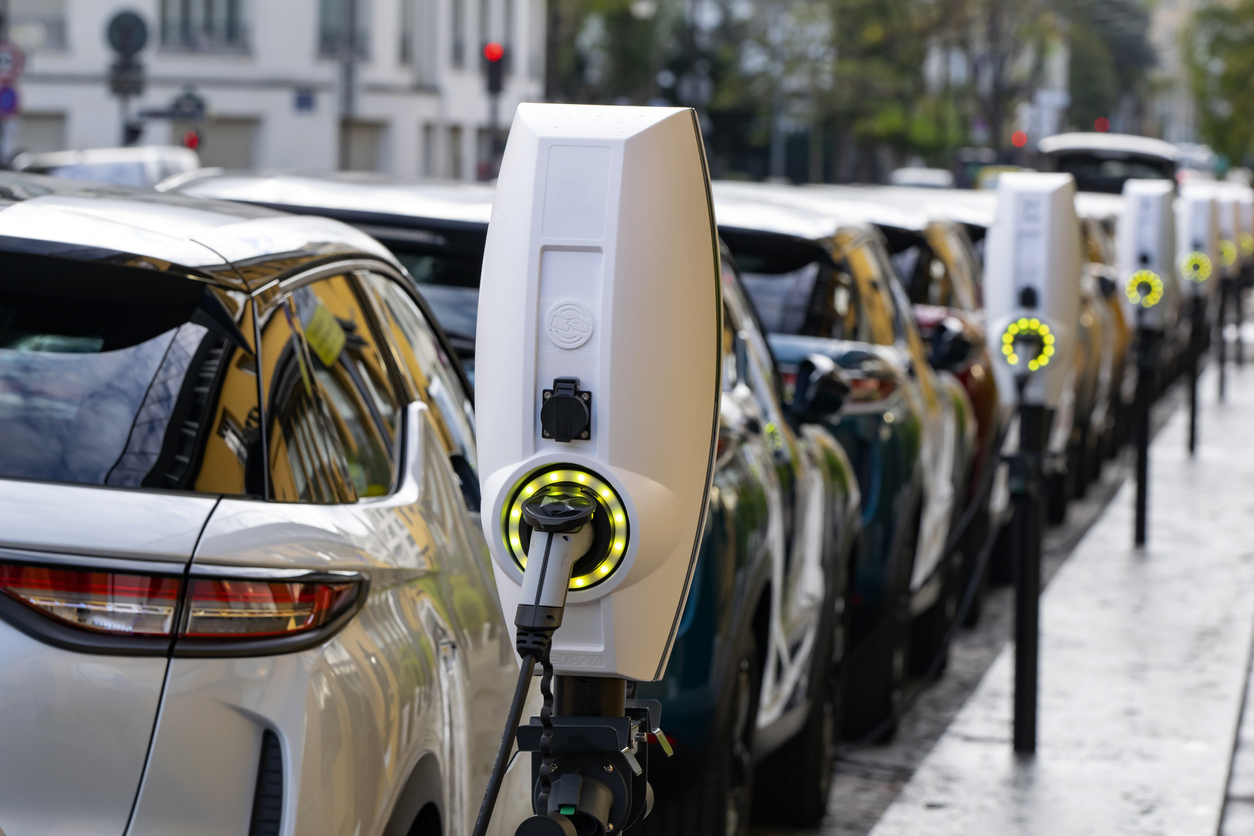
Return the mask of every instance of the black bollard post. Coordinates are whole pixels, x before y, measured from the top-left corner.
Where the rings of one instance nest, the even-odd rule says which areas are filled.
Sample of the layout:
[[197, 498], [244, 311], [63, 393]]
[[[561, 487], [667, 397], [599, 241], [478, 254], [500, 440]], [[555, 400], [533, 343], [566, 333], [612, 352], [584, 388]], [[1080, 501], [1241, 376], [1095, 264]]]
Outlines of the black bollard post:
[[1236, 326], [1236, 340], [1235, 351], [1237, 368], [1243, 367], [1244, 354], [1242, 330], [1243, 316], [1243, 286], [1246, 278], [1243, 270], [1241, 276], [1233, 282], [1233, 295], [1234, 315]]
[[1137, 548], [1143, 547], [1146, 541], [1148, 485], [1148, 453], [1150, 429], [1150, 409], [1153, 397], [1159, 333], [1144, 327], [1138, 327], [1137, 362], [1138, 374], [1135, 405], [1136, 483], [1134, 540]]
[[1200, 359], [1202, 348], [1203, 329], [1205, 328], [1205, 297], [1196, 293], [1191, 300], [1190, 316], [1191, 320], [1188, 356], [1189, 390], [1189, 407], [1190, 411], [1188, 449], [1191, 456], [1195, 454], [1197, 434], [1198, 396], [1198, 382]]
[[1223, 402], [1225, 398], [1227, 349], [1225, 330], [1230, 279], [1220, 279], [1218, 323], [1217, 335], [1218, 339], [1218, 391], [1219, 401]]
[[1015, 617], [1015, 666], [1013, 743], [1015, 753], [1034, 753], [1036, 748], [1039, 653], [1039, 603], [1041, 584], [1041, 556], [1044, 521], [1044, 505], [1041, 487], [1041, 459], [1047, 443], [1051, 413], [1045, 407], [1021, 404], [1019, 408], [1019, 452], [1010, 459], [1011, 489], [1013, 503], [1012, 540], [1015, 557], [1016, 608]]

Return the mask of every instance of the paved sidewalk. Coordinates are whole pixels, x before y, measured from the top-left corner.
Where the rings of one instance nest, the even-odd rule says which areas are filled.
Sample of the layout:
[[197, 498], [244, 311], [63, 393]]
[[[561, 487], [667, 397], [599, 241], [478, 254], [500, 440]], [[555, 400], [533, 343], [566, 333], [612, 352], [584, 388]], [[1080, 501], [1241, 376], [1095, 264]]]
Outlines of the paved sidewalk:
[[1206, 374], [1198, 456], [1191, 460], [1186, 452], [1187, 411], [1177, 412], [1152, 446], [1149, 548], [1140, 554], [1131, 547], [1134, 486], [1129, 482], [1059, 571], [1043, 595], [1039, 751], [1034, 759], [1016, 758], [1010, 744], [1013, 649], [1007, 647], [871, 835], [981, 836], [985, 834], [1215, 836], [1219, 826], [1245, 689], [1254, 622], [1254, 371], [1229, 368], [1227, 404], [1215, 404], [1215, 377]]

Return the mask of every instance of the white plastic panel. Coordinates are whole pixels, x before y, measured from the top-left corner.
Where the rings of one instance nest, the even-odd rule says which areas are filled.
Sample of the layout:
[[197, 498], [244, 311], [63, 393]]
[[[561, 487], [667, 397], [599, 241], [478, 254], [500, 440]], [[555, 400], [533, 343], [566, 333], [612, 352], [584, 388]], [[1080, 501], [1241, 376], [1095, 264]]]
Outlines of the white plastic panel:
[[[1162, 331], [1169, 321], [1169, 313], [1176, 308], [1179, 295], [1176, 264], [1174, 203], [1175, 184], [1168, 180], [1142, 180], [1130, 179], [1124, 185], [1125, 209], [1118, 222], [1117, 238], [1119, 294], [1131, 325]], [[1138, 288], [1146, 284], [1152, 286], [1149, 294], [1139, 292]]]
[[[710, 478], [719, 389], [719, 296], [718, 257], [700, 134], [689, 109], [568, 106], [524, 104], [517, 111], [502, 165], [484, 259], [476, 352], [477, 417], [485, 531], [493, 554], [503, 610], [512, 622], [522, 574], [503, 544], [501, 510], [522, 477], [543, 465], [564, 463], [594, 471], [620, 494], [631, 529], [624, 558], [604, 581], [570, 594], [563, 627], [556, 633], [553, 656], [559, 674], [586, 671], [641, 680], [660, 677], [695, 559], [703, 504]], [[558, 377], [578, 377], [581, 389], [592, 392], [591, 438], [563, 443], [543, 438], [540, 420], [543, 391]]]
[[1055, 408], [1059, 407], [1073, 367], [1074, 344], [1079, 326], [1081, 261], [1078, 221], [1074, 203], [1074, 179], [1065, 174], [1012, 173], [999, 178], [997, 215], [988, 236], [984, 290], [986, 314], [999, 385], [1009, 400], [1015, 398], [1016, 376], [1028, 373], [1022, 364], [1012, 367], [1001, 350], [1003, 334], [1011, 323], [1025, 318], [1047, 323], [1055, 340], [1048, 364], [1028, 375], [1024, 393], [1025, 402]]

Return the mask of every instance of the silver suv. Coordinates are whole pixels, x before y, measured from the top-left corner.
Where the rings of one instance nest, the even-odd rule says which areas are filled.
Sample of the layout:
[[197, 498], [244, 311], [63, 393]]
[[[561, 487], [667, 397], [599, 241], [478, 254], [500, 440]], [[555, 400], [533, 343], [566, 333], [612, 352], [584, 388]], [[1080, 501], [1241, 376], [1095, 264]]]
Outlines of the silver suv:
[[[454, 355], [396, 260], [370, 237], [340, 223], [231, 204], [94, 187], [21, 174], [0, 179], [0, 422], [0, 830], [9, 836], [32, 834], [371, 834], [467, 832], [488, 774], [517, 666], [500, 611], [479, 525], [472, 396]], [[505, 802], [526, 808], [528, 776], [521, 766]]]

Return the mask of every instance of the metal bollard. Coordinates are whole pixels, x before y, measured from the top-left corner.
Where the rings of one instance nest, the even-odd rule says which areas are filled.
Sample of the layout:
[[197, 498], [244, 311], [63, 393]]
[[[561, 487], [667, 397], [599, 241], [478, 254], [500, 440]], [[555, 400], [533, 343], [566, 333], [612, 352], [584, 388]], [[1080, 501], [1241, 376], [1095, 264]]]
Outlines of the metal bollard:
[[1041, 459], [1046, 446], [1051, 420], [1051, 411], [1042, 406], [1020, 405], [1019, 410], [1020, 432], [1020, 449], [1010, 460], [1010, 486], [1013, 507], [1012, 541], [1015, 557], [1015, 665], [1013, 743], [1015, 753], [1034, 753], [1036, 749], [1039, 654], [1039, 602], [1041, 587], [1041, 555], [1045, 513], [1041, 485]]

